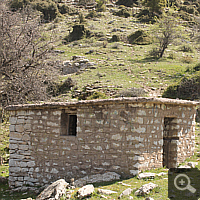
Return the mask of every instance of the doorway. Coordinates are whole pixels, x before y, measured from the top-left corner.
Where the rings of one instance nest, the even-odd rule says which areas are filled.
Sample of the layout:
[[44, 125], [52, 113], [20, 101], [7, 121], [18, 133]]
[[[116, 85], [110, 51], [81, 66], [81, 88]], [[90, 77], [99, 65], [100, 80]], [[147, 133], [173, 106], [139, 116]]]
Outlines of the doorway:
[[177, 163], [177, 140], [179, 140], [178, 133], [177, 121], [176, 118], [172, 117], [165, 117], [164, 120], [163, 141], [163, 166], [165, 166], [168, 168], [175, 168]]

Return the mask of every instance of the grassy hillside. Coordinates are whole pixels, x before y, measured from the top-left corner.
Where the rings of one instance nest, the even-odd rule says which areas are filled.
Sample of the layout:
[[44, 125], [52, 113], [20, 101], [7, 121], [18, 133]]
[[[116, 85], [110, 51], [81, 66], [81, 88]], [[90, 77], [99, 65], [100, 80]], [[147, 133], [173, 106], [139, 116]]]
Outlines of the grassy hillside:
[[[177, 83], [184, 77], [192, 77], [196, 72], [191, 70], [195, 65], [199, 63], [199, 45], [196, 39], [192, 35], [198, 36], [198, 33], [194, 31], [194, 27], [184, 23], [179, 23], [181, 34], [175, 42], [169, 45], [164, 54], [163, 58], [157, 59], [149, 55], [153, 48], [158, 47], [155, 37], [155, 32], [157, 29], [157, 24], [148, 24], [142, 23], [135, 17], [130, 17], [126, 18], [113, 15], [114, 10], [121, 10], [117, 7], [112, 8], [107, 8], [105, 12], [97, 13], [97, 17], [85, 19], [84, 27], [91, 32], [90, 37], [84, 37], [78, 40], [69, 42], [67, 39], [75, 24], [79, 24], [79, 15], [67, 15], [57, 23], [50, 23], [46, 24], [46, 30], [55, 32], [58, 39], [54, 46], [54, 52], [50, 59], [54, 61], [56, 67], [61, 70], [63, 61], [72, 59], [72, 55], [85, 56], [91, 62], [95, 63], [94, 69], [86, 69], [80, 72], [67, 75], [60, 75], [60, 81], [64, 81], [70, 76], [75, 83], [75, 86], [71, 88], [68, 92], [54, 99], [58, 101], [73, 98], [74, 92], [83, 90], [87, 86], [92, 86], [99, 87], [98, 91], [104, 92], [108, 96], [113, 97], [121, 91], [133, 88], [143, 88], [146, 92], [145, 96], [161, 96], [164, 91], [169, 85]], [[152, 38], [152, 43], [147, 45], [129, 44], [128, 36], [138, 30], [142, 30], [147, 32]], [[113, 35], [118, 35], [120, 42], [110, 42]], [[88, 10], [79, 8], [85, 18], [90, 11]], [[171, 14], [176, 11], [170, 10]]]
[[[81, 99], [96, 98], [111, 98], [121, 96], [150, 96], [161, 97], [163, 93], [168, 97], [181, 98], [177, 95], [177, 85], [181, 85], [181, 89], [189, 84], [182, 80], [189, 80], [190, 85], [189, 89], [183, 91], [183, 98], [190, 99], [193, 94], [190, 88], [193, 87], [192, 82], [199, 83], [199, 75], [200, 67], [198, 68], [200, 62], [199, 57], [200, 52], [199, 37], [198, 12], [199, 6], [196, 4], [196, 9], [192, 11], [192, 5], [176, 5], [172, 3], [166, 10], [165, 15], [170, 15], [179, 21], [179, 35], [168, 47], [165, 52], [163, 57], [159, 59], [151, 56], [150, 53], [154, 48], [158, 47], [158, 42], [154, 34], [158, 32], [158, 26], [155, 22], [156, 18], [151, 19], [149, 24], [144, 15], [137, 16], [142, 7], [126, 8], [115, 5], [111, 7], [107, 5], [103, 12], [95, 12], [82, 6], [61, 3], [59, 11], [63, 11], [61, 15], [56, 8], [56, 15], [55, 19], [48, 23], [43, 24], [47, 36], [53, 33], [55, 41], [52, 47], [51, 55], [47, 58], [46, 63], [55, 67], [59, 72], [59, 79], [51, 86], [57, 91], [50, 100], [53, 101], [76, 101]], [[8, 125], [5, 121], [0, 127], [0, 156], [3, 158], [4, 162], [0, 169], [0, 176], [8, 177], [8, 154], [9, 136]], [[62, 70], [64, 61], [71, 60], [73, 56], [83, 56], [90, 61], [94, 63], [94, 66], [72, 74], [63, 75]], [[159, 188], [147, 195], [157, 199], [167, 199], [167, 176], [162, 177], [157, 177], [153, 182], [159, 185]], [[24, 193], [10, 193], [7, 184], [0, 184], [0, 199], [19, 199], [32, 196], [34, 199], [35, 195]], [[145, 31], [151, 37], [151, 42], [145, 45], [135, 43], [131, 44], [127, 37], [139, 30]], [[109, 196], [109, 199], [116, 199], [126, 187], [116, 183], [96, 185], [96, 192], [91, 199], [100, 199], [100, 195], [97, 192], [97, 188], [101, 188], [115, 190], [118, 194]], [[73, 25], [83, 25], [87, 33], [82, 38], [72, 41], [70, 34], [73, 30]], [[149, 181], [139, 181], [136, 177], [128, 180], [123, 180], [123, 182], [131, 185], [131, 188], [138, 188]], [[199, 161], [199, 138], [200, 132], [199, 125], [197, 125], [196, 138], [197, 142], [195, 155], [187, 161]], [[151, 170], [155, 172], [165, 171], [165, 169]], [[118, 42], [113, 42], [113, 38], [117, 38]], [[194, 99], [200, 99], [197, 94]], [[140, 198], [134, 197], [136, 199], [144, 199]], [[200, 165], [197, 166], [200, 170]]]

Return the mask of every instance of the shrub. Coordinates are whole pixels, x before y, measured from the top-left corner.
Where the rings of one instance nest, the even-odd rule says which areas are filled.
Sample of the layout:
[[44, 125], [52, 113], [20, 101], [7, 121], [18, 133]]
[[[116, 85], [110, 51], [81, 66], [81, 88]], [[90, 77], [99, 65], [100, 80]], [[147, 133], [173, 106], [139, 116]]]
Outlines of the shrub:
[[109, 97], [105, 95], [107, 94], [101, 92], [95, 91], [93, 94], [86, 98], [87, 100], [98, 99], [106, 99]]
[[129, 89], [123, 90], [116, 94], [115, 97], [135, 97], [144, 96], [146, 92], [145, 91], [144, 89], [140, 88], [133, 88]]
[[106, 0], [96, 0], [97, 4], [96, 7], [96, 11], [99, 12], [105, 12], [106, 11], [106, 7], [105, 2], [106, 4]]
[[84, 25], [80, 24], [82, 25], [74, 25], [73, 27], [73, 31], [69, 34], [70, 35], [64, 38], [64, 39], [70, 42], [73, 41], [79, 40], [83, 38], [84, 37], [88, 37], [92, 34], [91, 33], [89, 30], [85, 29]]
[[176, 54], [174, 52], [170, 52], [168, 58], [174, 60], [172, 59], [176, 59]]
[[58, 9], [61, 14], [67, 14], [68, 13], [69, 15], [70, 11], [70, 8], [65, 4], [61, 4], [63, 5], [58, 4]]
[[12, 11], [15, 11], [21, 9], [25, 6], [29, 4], [30, 2], [30, 0], [14, 0], [10, 1], [10, 7]]
[[120, 41], [120, 37], [117, 35], [113, 35], [111, 39], [108, 41], [113, 42], [119, 42]]
[[189, 64], [193, 62], [193, 58], [190, 56], [183, 56], [181, 60], [182, 62], [187, 63]]
[[43, 18], [48, 21], [52, 21], [53, 20], [60, 14], [57, 6], [56, 3], [51, 0], [45, 0], [47, 1], [41, 0], [12, 0], [10, 3], [10, 9], [14, 11], [22, 8], [27, 5], [31, 5], [33, 8], [34, 9], [39, 11], [43, 14]]
[[69, 77], [63, 82], [59, 83], [55, 82], [50, 82], [52, 83], [48, 84], [48, 86], [47, 90], [48, 94], [55, 96], [57, 96], [61, 94], [63, 94], [69, 91], [71, 87], [75, 86], [75, 82]]
[[55, 19], [59, 14], [59, 13], [56, 3], [51, 0], [41, 1], [42, 0], [37, 0], [33, 2], [32, 3], [33, 8], [41, 12], [42, 12], [43, 16], [44, 19], [48, 21], [51, 21]]
[[148, 52], [150, 53], [148, 53], [150, 57], [157, 58], [161, 57], [160, 56], [161, 50], [158, 48], [154, 48], [150, 51]]
[[195, 8], [194, 5], [184, 5], [180, 7], [180, 11], [181, 10], [189, 14], [198, 14], [198, 12]]
[[194, 51], [193, 47], [189, 45], [182, 45], [179, 49], [180, 51], [193, 53]]
[[176, 17], [180, 17], [182, 20], [190, 22], [194, 22], [194, 18], [188, 13], [184, 11], [180, 10], [182, 11], [177, 12], [179, 13], [174, 13], [173, 16]]
[[151, 12], [147, 9], [142, 9], [136, 16], [141, 22], [150, 23], [155, 23], [158, 18], [160, 18], [160, 15], [158, 14], [161, 14], [162, 13], [156, 14], [158, 13], [153, 13]]
[[196, 66], [192, 69], [195, 71], [200, 71], [200, 63], [196, 64]]
[[195, 100], [200, 99], [200, 74], [196, 75], [191, 78], [184, 77], [180, 82], [174, 85], [169, 86], [164, 92], [162, 96], [162, 97], [167, 98], [171, 98], [175, 99], [176, 98], [190, 100]]
[[123, 5], [128, 7], [132, 7], [137, 4], [138, 4], [138, 0], [119, 0], [115, 3], [118, 5]]
[[91, 10], [86, 17], [87, 18], [92, 18], [97, 17], [97, 14], [95, 10]]
[[128, 38], [129, 43], [134, 44], [144, 45], [151, 44], [152, 42], [151, 38], [149, 34], [143, 30], [139, 30], [129, 35]]
[[79, 13], [79, 19], [80, 23], [81, 23], [85, 22], [85, 18], [83, 14], [84, 13]]
[[124, 8], [120, 9], [120, 10], [113, 13], [115, 15], [121, 17], [123, 17], [127, 18], [131, 16], [130, 13], [127, 8]]

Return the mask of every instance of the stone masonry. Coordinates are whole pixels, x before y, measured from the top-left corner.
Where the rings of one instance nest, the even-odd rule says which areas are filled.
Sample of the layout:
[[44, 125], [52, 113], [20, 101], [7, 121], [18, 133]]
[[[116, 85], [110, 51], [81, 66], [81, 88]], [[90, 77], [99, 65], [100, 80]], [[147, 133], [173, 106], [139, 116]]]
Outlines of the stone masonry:
[[[148, 98], [140, 97], [142, 98], [124, 98], [101, 100], [95, 100], [75, 102], [36, 104], [11, 106], [6, 109], [10, 111], [10, 140], [9, 183], [10, 187], [25, 190], [32, 187], [48, 184], [62, 178], [68, 181], [72, 178], [78, 179], [93, 174], [102, 174], [108, 172], [115, 172], [126, 178], [136, 175], [139, 171], [154, 168], [158, 168], [164, 165], [168, 167], [175, 167], [193, 154], [195, 145], [195, 128], [196, 102], [179, 100]], [[67, 128], [68, 132], [64, 133]]]

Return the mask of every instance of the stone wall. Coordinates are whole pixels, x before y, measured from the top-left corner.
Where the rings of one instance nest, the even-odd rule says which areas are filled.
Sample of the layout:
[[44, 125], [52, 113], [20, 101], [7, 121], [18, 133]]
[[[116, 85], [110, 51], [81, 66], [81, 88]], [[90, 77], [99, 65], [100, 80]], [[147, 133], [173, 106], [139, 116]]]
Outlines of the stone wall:
[[[129, 101], [123, 100], [110, 102], [106, 101], [91, 101], [84, 103], [78, 103], [62, 105], [53, 105], [20, 107], [11, 107], [10, 118], [10, 172], [9, 181], [10, 187], [25, 190], [30, 187], [48, 184], [60, 178], [67, 180], [73, 178], [77, 179], [92, 174], [102, 174], [108, 172], [115, 172], [119, 174], [124, 178], [130, 177], [137, 174], [141, 170], [163, 167], [163, 138], [164, 122], [167, 117], [172, 117], [177, 125], [171, 127], [173, 134], [179, 139], [173, 141], [173, 150], [169, 156], [173, 165], [177, 165], [188, 157], [193, 155], [195, 143], [195, 135], [194, 131], [195, 119], [195, 104], [167, 104], [159, 100], [158, 102], [134, 101]], [[61, 135], [62, 126], [61, 117], [63, 112], [70, 114], [72, 113], [77, 115], [77, 136]]]

